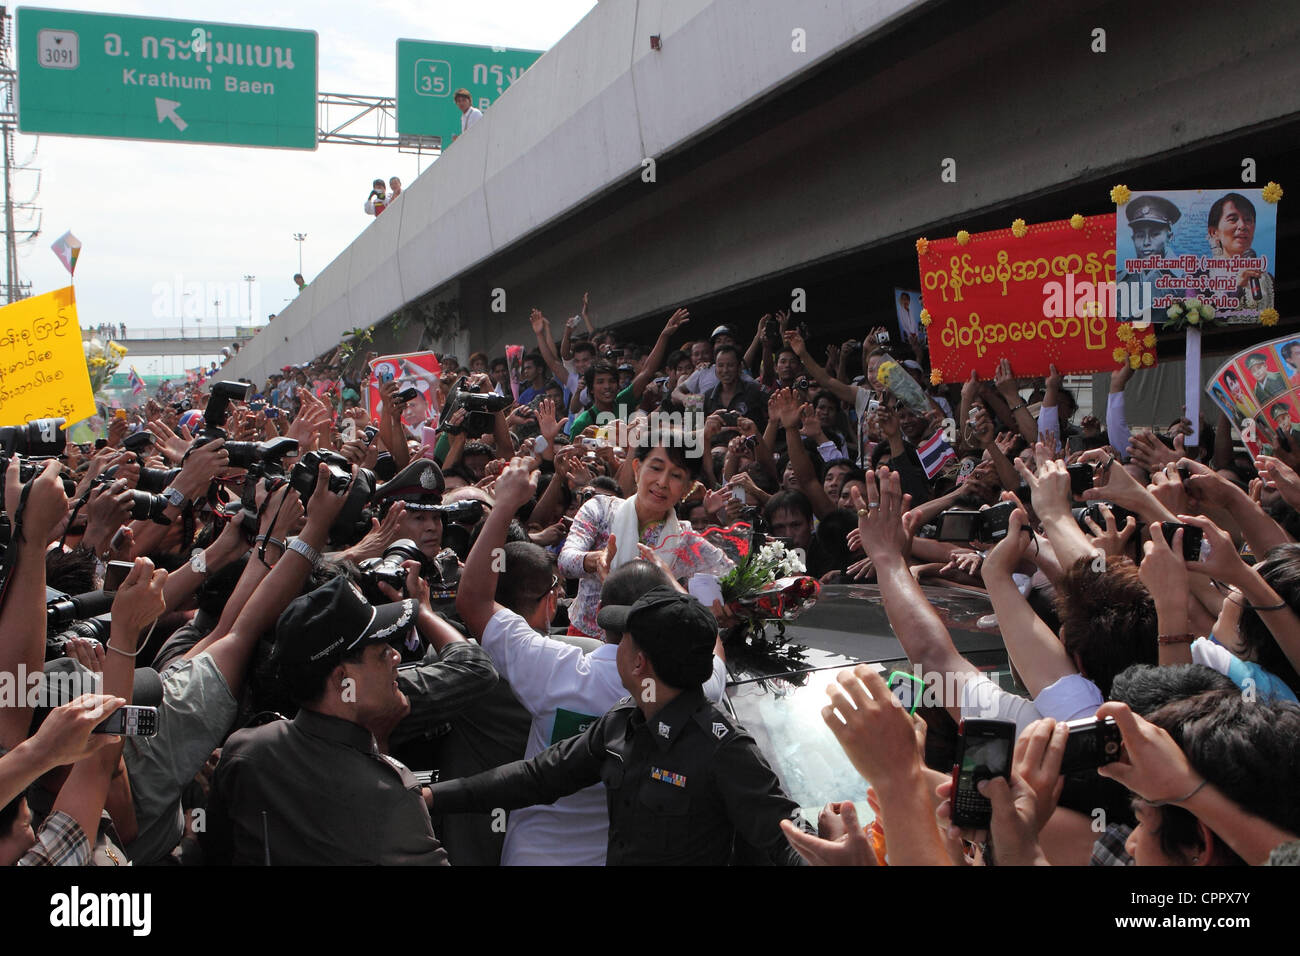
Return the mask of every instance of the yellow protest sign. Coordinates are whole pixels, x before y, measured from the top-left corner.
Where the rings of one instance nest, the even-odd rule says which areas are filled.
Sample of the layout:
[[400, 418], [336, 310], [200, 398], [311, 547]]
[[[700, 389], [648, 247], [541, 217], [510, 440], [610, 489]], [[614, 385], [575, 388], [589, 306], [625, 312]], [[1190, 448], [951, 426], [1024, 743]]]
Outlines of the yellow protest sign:
[[36, 419], [61, 417], [72, 423], [94, 415], [96, 408], [84, 353], [73, 288], [69, 287], [0, 308], [0, 426], [20, 424]]

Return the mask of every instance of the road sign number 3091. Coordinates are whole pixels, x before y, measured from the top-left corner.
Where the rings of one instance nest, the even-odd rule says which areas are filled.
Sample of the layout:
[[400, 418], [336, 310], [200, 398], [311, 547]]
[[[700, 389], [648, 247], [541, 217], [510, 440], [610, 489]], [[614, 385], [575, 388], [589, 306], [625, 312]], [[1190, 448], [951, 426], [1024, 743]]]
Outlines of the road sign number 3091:
[[38, 62], [43, 68], [62, 69], [76, 69], [79, 64], [79, 38], [75, 31], [46, 29], [38, 31]]

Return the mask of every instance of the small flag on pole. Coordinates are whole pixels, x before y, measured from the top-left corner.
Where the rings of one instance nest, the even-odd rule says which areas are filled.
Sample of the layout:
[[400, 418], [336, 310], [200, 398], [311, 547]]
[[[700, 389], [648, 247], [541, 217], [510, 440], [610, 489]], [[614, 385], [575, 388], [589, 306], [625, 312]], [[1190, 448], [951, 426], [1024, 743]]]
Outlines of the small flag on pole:
[[932, 480], [946, 463], [956, 458], [956, 454], [952, 447], [945, 441], [942, 431], [936, 431], [932, 437], [918, 445], [916, 449], [927, 478]]
[[134, 395], [138, 395], [146, 391], [146, 387], [144, 381], [137, 371], [134, 366], [131, 366], [129, 371], [128, 380]]
[[52, 250], [63, 264], [70, 274], [74, 274], [77, 261], [83, 244], [68, 230], [50, 246]]

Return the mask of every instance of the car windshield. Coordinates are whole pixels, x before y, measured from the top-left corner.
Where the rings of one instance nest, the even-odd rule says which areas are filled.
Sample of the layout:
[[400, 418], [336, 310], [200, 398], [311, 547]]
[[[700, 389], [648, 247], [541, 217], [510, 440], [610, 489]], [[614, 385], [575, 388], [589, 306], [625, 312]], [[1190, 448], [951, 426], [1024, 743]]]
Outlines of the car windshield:
[[[824, 723], [821, 712], [828, 702], [826, 687], [842, 671], [865, 661], [886, 677], [893, 671], [914, 671], [888, 625], [874, 589], [824, 588], [820, 604], [788, 628], [787, 637], [804, 646], [800, 661], [782, 666], [735, 659], [727, 694], [738, 719], [756, 741], [789, 794], [813, 826], [822, 807], [830, 801], [852, 800], [864, 825], [874, 817], [866, 801], [866, 785]], [[966, 658], [987, 676], [1011, 693], [1026, 693], [1014, 680], [994, 622], [983, 617], [991, 611], [983, 594], [926, 588]]]

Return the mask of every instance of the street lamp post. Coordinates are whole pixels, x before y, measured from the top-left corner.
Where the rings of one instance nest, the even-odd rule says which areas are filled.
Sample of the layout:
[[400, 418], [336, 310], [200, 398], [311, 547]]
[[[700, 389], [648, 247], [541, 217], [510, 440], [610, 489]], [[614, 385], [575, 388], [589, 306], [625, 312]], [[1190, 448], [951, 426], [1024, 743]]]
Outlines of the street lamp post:
[[247, 313], [249, 317], [250, 325], [253, 321], [251, 309], [251, 293], [252, 283], [256, 280], [256, 276], [247, 274], [244, 274], [243, 279], [248, 285], [248, 309]]
[[298, 274], [303, 274], [303, 261], [302, 257], [303, 253], [303, 243], [307, 237], [307, 234], [303, 233], [294, 233], [293, 237], [299, 245], [299, 267]]

